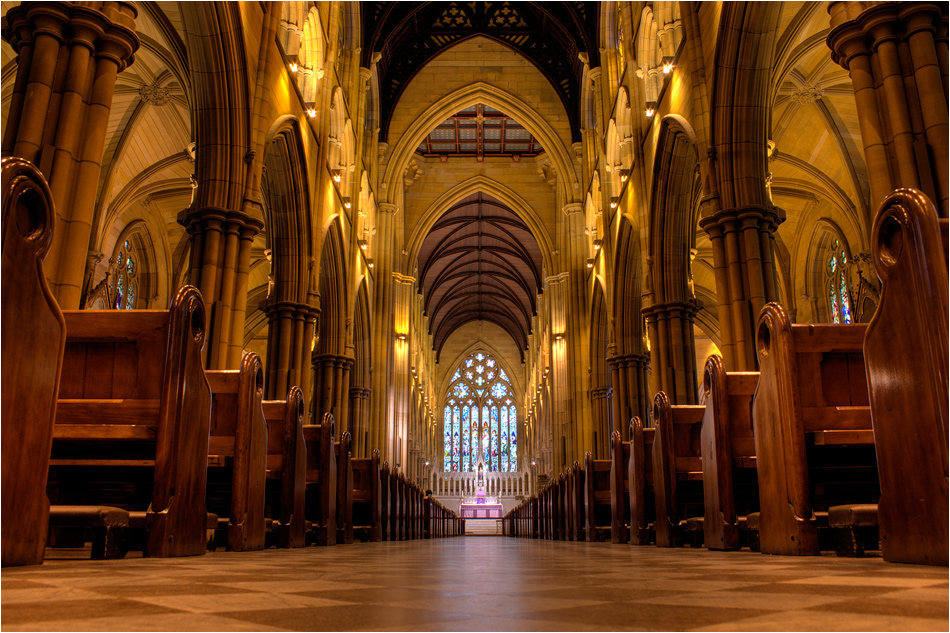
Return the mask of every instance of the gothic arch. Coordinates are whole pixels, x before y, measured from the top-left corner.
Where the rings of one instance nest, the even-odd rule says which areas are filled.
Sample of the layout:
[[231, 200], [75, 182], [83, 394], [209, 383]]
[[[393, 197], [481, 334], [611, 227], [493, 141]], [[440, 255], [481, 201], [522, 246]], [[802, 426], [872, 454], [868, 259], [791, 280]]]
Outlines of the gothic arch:
[[347, 304], [347, 281], [344, 242], [339, 216], [335, 216], [327, 228], [323, 243], [319, 274], [320, 316], [317, 330], [318, 338], [315, 348], [316, 354], [332, 354], [341, 355], [345, 353]]
[[381, 188], [388, 193], [390, 203], [401, 189], [402, 176], [413, 154], [426, 135], [442, 122], [464, 108], [480, 103], [496, 108], [519, 122], [539, 141], [554, 164], [558, 177], [558, 185], [565, 201], [576, 201], [575, 186], [579, 188], [571, 152], [564, 146], [554, 128], [533, 108], [517, 96], [485, 82], [475, 82], [448, 95], [431, 105], [408, 128], [393, 149], [385, 173], [381, 179]]
[[614, 427], [612, 411], [610, 404], [611, 372], [607, 362], [609, 340], [608, 329], [608, 309], [604, 289], [600, 279], [595, 279], [591, 300], [590, 313], [589, 343], [590, 397], [592, 412], [594, 437], [592, 443], [595, 453], [595, 459], [609, 459], [610, 436]]
[[644, 333], [640, 316], [643, 281], [643, 271], [640, 253], [638, 233], [634, 228], [627, 216], [620, 217], [614, 265], [614, 310], [613, 317], [615, 342], [618, 354], [644, 354]]
[[695, 243], [700, 185], [697, 168], [698, 160], [696, 137], [688, 123], [680, 117], [669, 115], [662, 120], [656, 156], [654, 162], [653, 189], [651, 193], [650, 248], [652, 284], [655, 303], [689, 300], [689, 254]]
[[716, 52], [716, 72], [711, 98], [712, 110], [710, 118], [712, 144], [716, 152], [715, 164], [722, 209], [732, 209], [751, 206], [767, 209], [773, 208], [762, 175], [768, 172], [766, 140], [770, 127], [769, 81], [774, 53], [774, 42], [783, 3], [759, 2], [755, 3], [723, 3]]
[[267, 245], [271, 252], [271, 276], [273, 287], [267, 294], [271, 301], [306, 302], [309, 283], [309, 263], [313, 256], [306, 160], [297, 120], [292, 117], [285, 117], [274, 124], [265, 142], [268, 152], [265, 158], [262, 179], [262, 196], [264, 203], [264, 220]]

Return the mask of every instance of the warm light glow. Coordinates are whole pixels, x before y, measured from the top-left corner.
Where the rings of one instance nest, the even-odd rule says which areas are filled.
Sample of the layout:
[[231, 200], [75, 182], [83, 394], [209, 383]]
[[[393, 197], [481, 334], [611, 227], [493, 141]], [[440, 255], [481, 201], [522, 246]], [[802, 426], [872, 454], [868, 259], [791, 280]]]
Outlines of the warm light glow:
[[[587, 261], [587, 266], [588, 268], [592, 268], [594, 264], [594, 260], [593, 258], [589, 258]], [[561, 340], [557, 337], [555, 337], [555, 340]]]
[[290, 62], [289, 67], [291, 71], [292, 72], [296, 73], [298, 70], [298, 66], [296, 62]]
[[600, 240], [594, 240], [593, 244], [595, 251], [600, 249], [602, 245], [602, 241]]
[[343, 205], [346, 209], [350, 209], [351, 207], [351, 203], [349, 199], [348, 198], [344, 198], [343, 201]]
[[653, 116], [655, 113], [655, 108], [651, 107], [647, 107], [645, 113], [648, 118]]
[[372, 259], [367, 259], [367, 266], [372, 269], [374, 267], [374, 263]]
[[308, 108], [306, 112], [309, 117], [314, 118], [316, 117], [316, 112], [315, 108]]
[[564, 339], [564, 333], [554, 334], [554, 341], [563, 341]]
[[339, 173], [334, 173], [332, 177], [333, 177], [334, 182], [340, 183], [342, 179], [342, 175]]
[[672, 62], [668, 62], [670, 63], [664, 63], [663, 66], [663, 73], [666, 74], [670, 74], [673, 68], [673, 66]]

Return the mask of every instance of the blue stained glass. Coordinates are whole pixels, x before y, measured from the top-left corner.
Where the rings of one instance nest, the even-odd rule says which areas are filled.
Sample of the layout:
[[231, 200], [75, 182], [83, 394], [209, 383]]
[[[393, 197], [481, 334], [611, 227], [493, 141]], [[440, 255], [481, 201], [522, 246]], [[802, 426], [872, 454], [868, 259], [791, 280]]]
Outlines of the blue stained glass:
[[479, 432], [478, 415], [478, 406], [471, 406], [471, 464], [473, 471], [478, 459]]
[[122, 308], [124, 295], [123, 278], [120, 276], [117, 283], [116, 297], [115, 308], [118, 309]]
[[463, 407], [461, 411], [462, 439], [462, 471], [470, 471], [470, 439], [469, 416], [470, 411], [469, 407]]
[[128, 295], [125, 308], [132, 309], [134, 304], [135, 296], [135, 288], [134, 283], [130, 282], [129, 287]]
[[445, 430], [444, 435], [444, 470], [449, 472], [452, 468], [451, 437], [450, 418], [451, 420], [451, 411], [450, 407], [446, 406], [444, 412], [444, 426]]
[[481, 362], [482, 361], [485, 359], [485, 355], [483, 353], [479, 352], [480, 353], [477, 353], [475, 357], [477, 361]]
[[508, 392], [507, 387], [502, 383], [499, 382], [494, 384], [491, 388], [491, 395], [497, 398], [501, 398], [506, 396]]
[[842, 314], [844, 323], [848, 324], [852, 323], [852, 317], [849, 297], [849, 293], [843, 273], [840, 277], [841, 301]]
[[486, 465], [490, 464], [490, 450], [489, 443], [490, 439], [489, 422], [489, 414], [487, 406], [483, 406], [481, 414], [481, 431], [482, 453], [483, 459]]
[[831, 306], [832, 317], [834, 323], [840, 323], [839, 310], [837, 296], [833, 282], [829, 290], [829, 295]]
[[512, 404], [509, 408], [510, 442], [510, 468], [512, 472], [517, 471], [517, 444], [516, 407]]
[[131, 277], [134, 273], [135, 268], [133, 260], [130, 256], [126, 261], [126, 266], [128, 273]]
[[836, 272], [837, 266], [837, 260], [836, 256], [832, 255], [829, 262], [829, 265], [831, 273], [832, 273]]
[[508, 381], [510, 382], [508, 377], [503, 369], [500, 369], [500, 376], [503, 380]]
[[460, 369], [456, 371], [452, 378], [452, 380], [453, 382], [457, 380], [461, 377], [461, 371]]

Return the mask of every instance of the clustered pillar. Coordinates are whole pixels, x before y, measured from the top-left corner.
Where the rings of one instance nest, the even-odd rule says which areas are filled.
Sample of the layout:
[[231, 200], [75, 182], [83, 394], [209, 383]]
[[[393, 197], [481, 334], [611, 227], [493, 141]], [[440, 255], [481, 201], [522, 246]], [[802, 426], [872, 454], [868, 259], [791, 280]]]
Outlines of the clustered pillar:
[[349, 384], [353, 359], [342, 355], [325, 353], [321, 354], [314, 353], [312, 357], [312, 366], [314, 374], [314, 386], [312, 411], [314, 423], [319, 423], [324, 413], [333, 413], [338, 436], [349, 429], [348, 422], [348, 408], [350, 395]]
[[948, 216], [948, 175], [950, 168], [948, 141], [948, 67], [948, 11], [946, 3], [848, 2], [830, 2], [831, 28], [827, 41], [834, 61], [849, 71], [852, 81], [871, 189], [869, 212], [873, 213], [893, 189], [912, 186], [925, 192], [934, 202], [943, 218]]
[[207, 324], [206, 367], [210, 369], [224, 369], [237, 367], [242, 353], [251, 249], [254, 238], [264, 227], [260, 219], [241, 212], [210, 207], [184, 210], [179, 216], [179, 223], [185, 226], [191, 241], [191, 253], [189, 282], [200, 289], [206, 308]]
[[53, 293], [62, 309], [80, 308], [85, 263], [90, 242], [101, 163], [117, 75], [133, 63], [133, 53], [139, 45], [134, 22], [137, 12], [131, 2], [45, 3], [36, 2], [12, 7], [7, 13], [3, 36], [17, 52], [17, 70], [2, 146], [3, 154], [25, 158], [37, 166], [48, 180], [57, 215], [57, 228], [45, 269]]
[[649, 391], [649, 382], [650, 360], [649, 356], [638, 354], [612, 356], [608, 361], [612, 374], [612, 381], [614, 392], [612, 397], [614, 430], [620, 432], [624, 441], [629, 441], [629, 423], [633, 416], [638, 416], [645, 424], [649, 419], [650, 404]]
[[701, 220], [700, 225], [709, 237], [712, 245], [723, 356], [727, 367], [732, 371], [756, 371], [757, 359], [754, 344], [754, 330], [759, 312], [766, 303], [779, 300], [777, 279], [774, 264], [774, 234], [779, 224], [784, 221], [784, 212], [777, 208], [748, 207], [740, 210], [726, 209]]
[[304, 393], [307, 403], [313, 400], [309, 392], [309, 354], [319, 310], [313, 306], [289, 301], [267, 302], [262, 308], [268, 318], [267, 374], [265, 399], [273, 400], [284, 399], [291, 386], [298, 386]]
[[700, 307], [696, 299], [686, 301], [657, 304], [643, 309], [652, 352], [658, 362], [653, 366], [652, 379], [654, 383], [652, 392], [664, 391], [675, 404], [696, 404], [698, 385], [696, 374], [696, 358], [693, 328], [694, 318]]

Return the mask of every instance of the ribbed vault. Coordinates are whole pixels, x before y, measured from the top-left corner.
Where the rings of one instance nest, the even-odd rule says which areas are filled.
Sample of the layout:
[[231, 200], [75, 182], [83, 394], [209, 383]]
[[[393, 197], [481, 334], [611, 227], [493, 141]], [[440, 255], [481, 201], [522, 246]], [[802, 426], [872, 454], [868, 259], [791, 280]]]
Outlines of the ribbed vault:
[[541, 252], [537, 241], [523, 220], [500, 201], [480, 191], [462, 199], [442, 215], [429, 232], [419, 252], [419, 288], [424, 297], [425, 314], [429, 317], [430, 331], [438, 359], [445, 341], [456, 328], [470, 321], [481, 320], [494, 322], [508, 332], [523, 352], [527, 347], [532, 317], [536, 312], [536, 297], [541, 287]]

